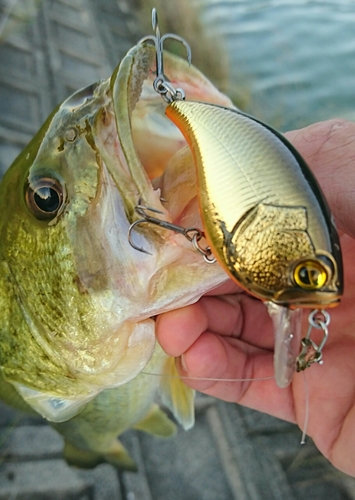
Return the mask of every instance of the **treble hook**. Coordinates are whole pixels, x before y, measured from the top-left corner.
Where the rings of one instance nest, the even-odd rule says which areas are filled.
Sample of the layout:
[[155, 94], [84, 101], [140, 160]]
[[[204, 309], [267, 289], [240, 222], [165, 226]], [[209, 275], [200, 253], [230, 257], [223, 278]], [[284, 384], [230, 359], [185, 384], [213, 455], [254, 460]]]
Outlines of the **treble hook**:
[[191, 64], [191, 48], [185, 39], [175, 34], [170, 33], [166, 34], [161, 37], [158, 19], [157, 11], [154, 7], [152, 10], [152, 26], [156, 36], [150, 35], [143, 38], [138, 43], [143, 43], [149, 41], [153, 41], [156, 51], [156, 77], [153, 83], [154, 90], [162, 96], [166, 102], [170, 103], [176, 100], [185, 100], [185, 92], [180, 88], [174, 88], [164, 73], [164, 60], [163, 62], [164, 50], [163, 46], [165, 40], [170, 38], [181, 43], [186, 48], [188, 64]]
[[129, 228], [128, 233], [128, 243], [135, 249], [150, 256], [152, 254], [140, 246], [135, 245], [132, 239], [132, 232], [135, 227], [144, 223], [150, 223], [155, 225], [164, 229], [170, 230], [176, 233], [181, 234], [192, 243], [193, 247], [200, 253], [203, 255], [205, 261], [212, 264], [216, 262], [216, 260], [213, 256], [209, 247], [203, 248], [197, 243], [204, 237], [204, 233], [200, 229], [191, 227], [189, 229], [158, 218], [148, 214], [147, 211], [158, 214], [163, 214], [163, 212], [153, 208], [142, 205], [139, 202], [135, 209], [136, 211], [142, 218], [132, 223]]

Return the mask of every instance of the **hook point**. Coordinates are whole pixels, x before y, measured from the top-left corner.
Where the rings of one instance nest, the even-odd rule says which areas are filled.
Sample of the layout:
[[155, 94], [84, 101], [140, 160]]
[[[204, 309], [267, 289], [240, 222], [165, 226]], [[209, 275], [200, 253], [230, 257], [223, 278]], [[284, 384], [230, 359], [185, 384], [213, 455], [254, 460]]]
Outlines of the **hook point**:
[[148, 255], [152, 255], [152, 253], [148, 251], [141, 247], [139, 247], [136, 245], [134, 243], [132, 239], [132, 233], [134, 228], [139, 224], [146, 222], [146, 220], [144, 219], [140, 219], [131, 224], [131, 225], [128, 230], [128, 241], [131, 247], [136, 250], [140, 252]]
[[154, 31], [155, 31], [158, 24], [158, 18], [157, 9], [154, 7], [152, 10], [152, 26]]

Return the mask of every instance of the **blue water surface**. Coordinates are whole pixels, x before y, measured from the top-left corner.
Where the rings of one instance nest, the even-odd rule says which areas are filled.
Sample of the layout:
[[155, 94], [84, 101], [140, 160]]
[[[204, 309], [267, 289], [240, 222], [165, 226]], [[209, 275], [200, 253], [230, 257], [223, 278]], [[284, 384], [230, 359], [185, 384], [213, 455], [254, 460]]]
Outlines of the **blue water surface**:
[[247, 111], [283, 130], [298, 128], [314, 122], [334, 117], [341, 117], [355, 121], [355, 0], [335, 0], [331, 1], [303, 0], [286, 1], [276, 0], [230, 0], [226, 1], [210, 0], [194, 0], [201, 8], [202, 19], [211, 35], [223, 40], [230, 62], [229, 92]]

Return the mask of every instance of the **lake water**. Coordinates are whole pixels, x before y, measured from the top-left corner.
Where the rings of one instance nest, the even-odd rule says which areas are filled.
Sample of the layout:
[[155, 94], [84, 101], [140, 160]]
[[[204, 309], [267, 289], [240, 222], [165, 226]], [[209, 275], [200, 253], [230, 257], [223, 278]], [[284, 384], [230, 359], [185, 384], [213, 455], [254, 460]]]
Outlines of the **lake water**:
[[201, 8], [202, 20], [211, 34], [222, 39], [230, 59], [230, 78], [229, 91], [243, 106], [245, 110], [283, 130], [298, 128], [317, 121], [335, 117], [340, 117], [355, 120], [355, 2], [351, 0], [318, 1], [312, 0], [283, 1], [279, 0], [231, 0], [227, 1], [207, 0], [194, 0]]

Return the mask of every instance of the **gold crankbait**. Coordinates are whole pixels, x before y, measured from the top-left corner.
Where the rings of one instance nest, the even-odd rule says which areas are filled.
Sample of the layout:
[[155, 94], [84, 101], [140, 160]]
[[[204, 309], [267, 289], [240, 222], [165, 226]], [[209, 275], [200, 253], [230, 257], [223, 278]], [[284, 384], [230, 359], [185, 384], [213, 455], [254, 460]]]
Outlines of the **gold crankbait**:
[[[199, 188], [199, 205], [205, 235], [212, 254], [229, 276], [250, 293], [269, 304], [269, 312], [274, 322], [276, 335], [275, 356], [275, 368], [277, 384], [283, 387], [289, 383], [295, 370], [302, 371], [314, 362], [321, 362], [323, 348], [328, 336], [329, 314], [322, 309], [337, 305], [343, 292], [342, 260], [339, 239], [327, 203], [317, 182], [303, 158], [281, 134], [268, 125], [236, 109], [218, 106], [210, 103], [185, 100], [182, 89], [175, 89], [163, 73], [163, 49], [155, 11], [153, 11], [153, 27], [156, 31], [155, 43], [157, 54], [157, 76], [155, 89], [167, 102], [166, 115], [181, 131], [193, 153]], [[301, 341], [301, 350], [297, 357], [294, 353], [300, 322], [299, 308], [312, 308], [307, 336]], [[323, 330], [323, 339], [318, 346], [310, 337], [312, 328]]]
[[341, 256], [338, 236], [331, 219], [330, 213], [320, 189], [303, 159], [286, 139], [270, 127], [236, 110], [199, 102], [175, 101], [167, 107], [166, 114], [182, 131], [193, 153], [199, 182], [200, 208], [205, 234], [212, 251], [219, 263], [238, 284], [260, 299], [294, 307], [324, 307], [337, 304], [342, 291]]

